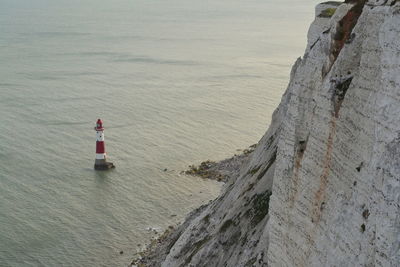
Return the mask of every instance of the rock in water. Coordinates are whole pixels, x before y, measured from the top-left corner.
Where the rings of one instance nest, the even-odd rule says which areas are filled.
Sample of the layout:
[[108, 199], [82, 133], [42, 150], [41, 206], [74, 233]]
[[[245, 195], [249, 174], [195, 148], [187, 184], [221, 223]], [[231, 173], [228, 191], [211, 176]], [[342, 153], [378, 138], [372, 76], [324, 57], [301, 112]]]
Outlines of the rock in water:
[[375, 0], [371, 1], [347, 1], [341, 4], [326, 2], [316, 8], [317, 13], [308, 35], [308, 43], [304, 57], [297, 60], [293, 67], [289, 84], [280, 104], [274, 113], [271, 125], [251, 156], [229, 179], [220, 197], [206, 206], [200, 208], [191, 214], [184, 223], [175, 230], [173, 234], [146, 259], [148, 266], [358, 266], [398, 266], [400, 259], [400, 41], [400, 2], [393, 0]]

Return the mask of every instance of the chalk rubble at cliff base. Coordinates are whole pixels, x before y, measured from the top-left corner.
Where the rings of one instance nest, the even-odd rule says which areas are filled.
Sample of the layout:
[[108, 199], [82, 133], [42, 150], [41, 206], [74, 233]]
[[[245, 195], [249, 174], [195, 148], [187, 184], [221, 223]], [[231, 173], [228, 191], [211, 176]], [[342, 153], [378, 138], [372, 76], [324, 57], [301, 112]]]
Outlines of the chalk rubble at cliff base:
[[272, 123], [248, 160], [233, 172], [217, 199], [191, 213], [182, 224], [172, 231], [160, 246], [154, 246], [143, 261], [144, 266], [346, 266], [398, 266], [400, 262], [400, 42], [400, 2], [393, 0], [327, 2], [316, 6], [316, 17], [309, 30], [307, 47], [304, 56], [296, 61], [291, 72], [289, 85], [273, 115]]
[[216, 180], [222, 182], [227, 182], [229, 178], [235, 176], [238, 171], [243, 164], [248, 161], [252, 153], [256, 147], [256, 143], [248, 148], [243, 150], [237, 150], [242, 152], [224, 160], [217, 162], [212, 161], [208, 160], [201, 163], [198, 166], [194, 165], [189, 165], [189, 169], [180, 173], [183, 174], [200, 177], [206, 179]]

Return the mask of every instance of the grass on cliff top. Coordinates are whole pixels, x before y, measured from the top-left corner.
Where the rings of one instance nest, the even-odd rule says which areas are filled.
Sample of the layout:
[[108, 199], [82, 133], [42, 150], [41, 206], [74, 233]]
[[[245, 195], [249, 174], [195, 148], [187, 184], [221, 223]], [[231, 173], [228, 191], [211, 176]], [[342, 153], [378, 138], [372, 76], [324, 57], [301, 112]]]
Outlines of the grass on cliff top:
[[320, 4], [327, 4], [331, 5], [338, 6], [342, 4], [343, 4], [343, 0], [342, 2], [340, 1], [326, 1], [328, 2], [324, 2]]
[[325, 18], [329, 18], [333, 16], [336, 11], [336, 8], [328, 8], [324, 10], [317, 16], [320, 17]]

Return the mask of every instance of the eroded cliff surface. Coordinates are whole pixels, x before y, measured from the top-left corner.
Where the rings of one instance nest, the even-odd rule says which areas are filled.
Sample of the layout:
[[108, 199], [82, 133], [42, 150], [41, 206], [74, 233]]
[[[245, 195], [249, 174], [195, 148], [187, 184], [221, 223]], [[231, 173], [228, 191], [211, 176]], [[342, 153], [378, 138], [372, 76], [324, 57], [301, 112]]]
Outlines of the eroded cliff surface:
[[185, 223], [178, 228], [168, 242], [157, 249], [149, 261], [151, 266], [357, 266], [399, 266], [400, 260], [400, 2], [392, 0], [328, 2], [316, 7], [316, 18], [310, 28], [306, 52], [302, 59], [298, 59], [293, 67], [289, 84], [280, 104], [274, 114], [271, 126], [251, 156], [231, 177], [219, 198], [191, 214]]

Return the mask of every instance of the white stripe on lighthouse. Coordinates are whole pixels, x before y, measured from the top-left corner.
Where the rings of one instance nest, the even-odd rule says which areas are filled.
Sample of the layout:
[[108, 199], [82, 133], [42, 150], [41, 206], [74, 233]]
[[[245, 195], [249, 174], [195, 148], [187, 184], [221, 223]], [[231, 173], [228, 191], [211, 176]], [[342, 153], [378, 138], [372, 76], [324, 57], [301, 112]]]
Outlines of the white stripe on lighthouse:
[[96, 159], [106, 159], [106, 153], [98, 153], [100, 154], [96, 154]]
[[104, 132], [102, 131], [96, 131], [96, 141], [104, 141]]

